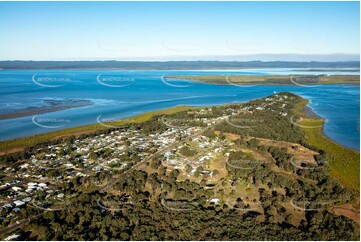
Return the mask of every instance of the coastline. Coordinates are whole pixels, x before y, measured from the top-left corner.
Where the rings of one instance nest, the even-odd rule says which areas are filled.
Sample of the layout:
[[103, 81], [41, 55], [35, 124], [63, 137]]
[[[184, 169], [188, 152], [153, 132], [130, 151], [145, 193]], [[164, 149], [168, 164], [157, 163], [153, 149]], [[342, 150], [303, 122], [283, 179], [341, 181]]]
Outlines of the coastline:
[[[19, 152], [25, 149], [26, 147], [35, 145], [44, 142], [65, 138], [72, 136], [79, 136], [83, 134], [88, 134], [103, 130], [109, 129], [109, 127], [99, 123], [94, 123], [92, 124], [83, 125], [64, 129], [35, 135], [18, 138], [4, 141], [0, 141], [0, 155], [2, 155]], [[178, 105], [173, 107], [165, 109], [157, 110], [136, 115], [127, 118], [116, 120], [117, 121], [106, 122], [107, 125], [113, 125], [118, 127], [133, 123], [138, 123], [146, 121], [156, 115], [160, 115], [171, 114], [177, 112], [199, 108], [202, 107], [195, 107], [182, 105]]]
[[[355, 197], [359, 197], [359, 171], [360, 167], [359, 158], [359, 152], [339, 144], [328, 137], [324, 132], [324, 123], [321, 128], [299, 128], [304, 131], [307, 144], [324, 151], [329, 155], [329, 172], [332, 177], [345, 187], [349, 189]], [[12, 140], [0, 142], [0, 155], [4, 155], [21, 151], [28, 147], [44, 142], [48, 142], [54, 140], [60, 140], [72, 136], [77, 137], [83, 134], [87, 134], [94, 133], [101, 130], [106, 130], [110, 127], [103, 124], [97, 123], [95, 124], [85, 125], [58, 131]], [[153, 111], [107, 123], [107, 124], [119, 127], [125, 126], [131, 124], [144, 122], [155, 116], [176, 113], [182, 111], [189, 111], [204, 108], [205, 106], [194, 107], [182, 105], [171, 108]], [[300, 96], [302, 98], [300, 102], [296, 104], [293, 110], [293, 114], [306, 118], [325, 120], [314, 112], [308, 105], [310, 101]], [[231, 104], [218, 105], [221, 106], [233, 105]], [[353, 205], [357, 199], [352, 201]], [[357, 215], [352, 214], [353, 218]]]
[[[334, 205], [327, 210], [338, 215], [342, 215], [347, 217], [351, 219], [360, 227], [360, 192], [359, 194], [360, 189], [359, 184], [356, 189], [348, 186], [344, 182], [344, 178], [348, 178], [347, 173], [342, 176], [345, 176], [340, 178], [339, 174], [335, 174], [333, 166], [339, 165], [336, 164], [331, 159], [330, 166], [330, 175], [336, 179], [340, 183], [348, 187], [352, 191], [353, 191], [356, 198], [349, 202], [349, 203]], [[354, 149], [343, 145], [334, 140], [327, 136], [324, 130], [324, 122], [321, 129], [320, 127], [320, 135], [329, 142], [337, 146], [341, 147], [357, 154], [359, 158], [360, 151]], [[311, 100], [305, 99], [307, 101], [304, 106], [300, 111], [302, 113], [306, 115], [307, 117], [312, 118], [325, 120], [324, 118], [314, 112], [311, 108], [307, 106]], [[358, 173], [360, 169], [359, 160], [358, 161], [358, 166], [355, 167]], [[359, 180], [361, 178], [350, 177], [349, 179]], [[348, 165], [349, 164], [340, 164], [347, 168]], [[330, 152], [334, 149], [329, 149], [325, 152]], [[338, 166], [336, 169], [340, 169]]]
[[317, 114], [312, 110], [313, 109], [307, 106], [306, 106], [300, 111], [302, 112], [308, 116], [312, 118], [319, 118], [324, 119], [324, 118]]
[[[0, 141], [0, 155], [9, 153], [2, 149], [3, 144], [13, 142], [19, 140], [32, 139], [30, 138], [45, 136], [53, 134], [58, 133], [61, 138], [69, 136], [73, 134], [77, 134], [79, 129], [81, 134], [94, 132], [101, 129], [108, 128], [98, 123], [94, 123], [92, 124], [82, 125], [65, 129], [50, 132], [28, 136], [12, 139]], [[196, 109], [208, 106], [196, 106], [178, 105], [173, 107], [151, 111], [113, 121], [110, 123], [116, 123], [116, 124], [120, 122], [126, 124], [122, 121], [128, 120], [128, 124], [131, 119], [137, 120], [143, 116], [149, 116], [157, 115], [157, 113], [167, 113], [168, 111], [175, 110], [178, 108]], [[37, 110], [29, 110], [25, 116], [37, 115], [38, 114], [53, 112], [84, 106], [90, 105], [93, 103], [88, 100], [76, 100], [76, 102], [80, 102], [79, 105], [67, 106], [52, 107], [46, 108], [40, 108]], [[311, 101], [302, 97], [303, 99], [307, 100], [307, 104], [300, 111], [308, 117], [313, 118], [325, 120], [326, 119], [313, 111], [311, 107], [307, 106]], [[344, 148], [349, 149], [355, 152], [360, 152], [360, 151], [350, 147], [348, 147], [334, 140], [325, 133], [324, 129], [324, 125], [322, 125], [321, 134], [330, 141]], [[0, 120], [13, 118], [12, 115], [21, 115], [26, 113], [24, 112], [20, 113], [8, 114], [0, 114]], [[231, 103], [229, 104], [218, 105], [220, 106], [225, 106], [233, 104]], [[94, 129], [94, 126], [98, 126], [99, 127]], [[89, 131], [85, 130], [89, 127]], [[6, 118], [1, 117], [6, 115]], [[91, 102], [89, 103], [83, 103], [86, 102]]]
[[339, 141], [333, 140], [330, 136], [329, 137], [326, 133], [324, 129], [324, 124], [321, 130], [321, 134], [327, 138], [329, 141], [334, 143], [347, 149], [351, 150], [355, 152], [360, 153], [360, 150], [354, 149], [356, 148], [349, 147], [338, 142]]
[[[325, 129], [325, 125], [323, 123], [321, 130], [322, 135], [326, 137], [329, 141], [334, 143], [347, 149], [349, 149], [355, 152], [359, 152], [361, 151], [354, 148], [350, 147], [349, 147], [333, 139], [328, 135], [326, 133], [324, 127]], [[310, 118], [312, 118], [326, 120], [326, 119], [313, 111], [312, 108], [307, 105], [305, 105], [301, 112], [308, 116]], [[312, 102], [308, 99], [307, 99], [309, 103]]]
[[[336, 142], [325, 134], [324, 129], [324, 122], [320, 127], [310, 128], [306, 128], [300, 127], [303, 132], [305, 133], [305, 137], [308, 144], [326, 152], [328, 155], [328, 161], [330, 165], [329, 169], [330, 175], [344, 186], [351, 190], [355, 194], [359, 197], [360, 185], [360, 151], [347, 147]], [[294, 113], [299, 116], [306, 118], [317, 120], [317, 119], [324, 120], [323, 118], [313, 112], [311, 108], [307, 106], [310, 102], [308, 99], [303, 98], [303, 100], [299, 103], [298, 103], [294, 109]], [[312, 117], [309, 115], [315, 115]], [[303, 111], [308, 110], [305, 112]]]

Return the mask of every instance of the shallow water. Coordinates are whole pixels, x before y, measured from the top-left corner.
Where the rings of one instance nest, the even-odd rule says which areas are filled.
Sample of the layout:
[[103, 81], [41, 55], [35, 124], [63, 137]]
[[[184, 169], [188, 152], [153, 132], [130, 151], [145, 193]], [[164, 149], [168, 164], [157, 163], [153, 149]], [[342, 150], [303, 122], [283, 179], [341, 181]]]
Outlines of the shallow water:
[[157, 110], [179, 105], [194, 105], [201, 106], [243, 102], [253, 99], [271, 95], [275, 92], [288, 91], [295, 93], [311, 100], [310, 106], [315, 113], [327, 119], [324, 130], [325, 134], [337, 142], [349, 147], [359, 150], [360, 134], [360, 91], [358, 85], [344, 85], [292, 86], [259, 86], [241, 87], [230, 85], [220, 85], [202, 84], [179, 80], [173, 81], [162, 79], [162, 75], [181, 75], [244, 74], [259, 75], [322, 74], [359, 74], [359, 72], [335, 72], [331, 70], [316, 72], [294, 69], [277, 69], [218, 71], [220, 70], [204, 71], [125, 71], [81, 70], [77, 71], [13, 70], [0, 70], [0, 113], [7, 113], [26, 108], [43, 106], [43, 99], [84, 99], [93, 101], [93, 105], [33, 116], [0, 121], [0, 139], [5, 140], [37, 134], [96, 122], [100, 115], [102, 120], [112, 120], [131, 116], [149, 111]]

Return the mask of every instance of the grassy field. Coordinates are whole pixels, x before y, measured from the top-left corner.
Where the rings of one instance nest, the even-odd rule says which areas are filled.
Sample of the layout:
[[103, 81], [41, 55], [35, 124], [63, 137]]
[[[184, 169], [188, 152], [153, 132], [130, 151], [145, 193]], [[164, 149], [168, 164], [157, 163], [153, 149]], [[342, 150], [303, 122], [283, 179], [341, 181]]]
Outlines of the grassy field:
[[[305, 99], [303, 101], [297, 104], [294, 111], [296, 115], [303, 118], [303, 120], [296, 123], [306, 127], [301, 127], [305, 134], [306, 140], [309, 144], [325, 151], [329, 154], [330, 175], [339, 181], [342, 185], [351, 190], [359, 193], [360, 189], [360, 156], [359, 152], [354, 151], [350, 149], [344, 147], [334, 142], [325, 136], [322, 132], [322, 128], [319, 124], [323, 122], [321, 118], [315, 118], [308, 116], [304, 113], [302, 111], [309, 101]], [[316, 128], [306, 128], [308, 127], [317, 126]]]
[[185, 106], [178, 106], [172, 108], [150, 112], [138, 115], [130, 118], [122, 119], [118, 121], [107, 122], [102, 125], [97, 123], [95, 124], [80, 126], [62, 130], [41, 134], [33, 136], [0, 142], [0, 154], [4, 154], [9, 153], [20, 151], [26, 147], [35, 145], [44, 142], [60, 138], [63, 138], [73, 136], [78, 136], [82, 134], [87, 134], [92, 133], [97, 131], [110, 129], [104, 125], [112, 126], [116, 126], [116, 127], [132, 123], [138, 123], [143, 122], [148, 120], [155, 115], [159, 115], [170, 114], [178, 112], [187, 110], [194, 109], [193, 107]]
[[169, 76], [166, 78], [182, 79], [189, 80], [197, 82], [215, 84], [230, 84], [228, 85], [237, 84], [262, 84], [293, 85], [297, 85], [294, 83], [298, 83], [302, 85], [323, 84], [360, 84], [360, 76], [356, 75], [334, 75], [326, 76], [328, 75], [313, 76], [307, 75], [309, 76], [292, 76], [292, 79], [288, 76], [275, 75], [271, 76], [240, 75], [209, 75], [207, 76]]

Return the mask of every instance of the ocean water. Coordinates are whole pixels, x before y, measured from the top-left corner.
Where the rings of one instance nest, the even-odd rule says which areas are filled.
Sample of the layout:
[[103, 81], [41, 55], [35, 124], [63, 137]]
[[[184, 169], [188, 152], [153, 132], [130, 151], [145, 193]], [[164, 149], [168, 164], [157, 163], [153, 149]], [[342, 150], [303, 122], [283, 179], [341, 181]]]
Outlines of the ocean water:
[[61, 70], [52, 71], [48, 70], [0, 70], [0, 114], [10, 113], [15, 111], [33, 107], [42, 107], [46, 99], [63, 100], [73, 99], [84, 100], [91, 100], [93, 105], [70, 109], [38, 115], [4, 120], [0, 120], [0, 140], [6, 140], [38, 134], [81, 125], [95, 123], [100, 120], [105, 121], [128, 117], [150, 111], [162, 109], [179, 105], [187, 105], [202, 106], [244, 102], [257, 98], [268, 96], [276, 92], [289, 91], [311, 100], [310, 106], [313, 111], [327, 120], [324, 130], [325, 134], [335, 141], [345, 146], [359, 150], [360, 144], [360, 92], [359, 85], [321, 85], [309, 86], [305, 85], [285, 86], [247, 86], [202, 84], [181, 80], [169, 80], [161, 77], [165, 75], [247, 75], [256, 75], [329, 74], [358, 74], [360, 72], [332, 70], [311, 71], [304, 69], [248, 69], [243, 70], [179, 71], [145, 71]]

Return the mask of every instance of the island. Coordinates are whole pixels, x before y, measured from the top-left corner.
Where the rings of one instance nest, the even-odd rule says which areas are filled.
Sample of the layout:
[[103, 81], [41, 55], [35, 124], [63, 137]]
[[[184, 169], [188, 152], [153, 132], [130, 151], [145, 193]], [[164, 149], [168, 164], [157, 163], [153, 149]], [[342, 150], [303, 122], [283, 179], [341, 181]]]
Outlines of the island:
[[0, 143], [0, 171], [0, 239], [13, 238], [24, 240], [260, 240], [359, 240], [359, 153], [341, 146], [330, 140], [322, 134], [324, 120], [305, 111], [309, 101], [290, 92], [282, 92], [244, 103], [207, 107], [192, 107], [182, 106], [139, 115], [129, 119], [90, 125]]
[[215, 75], [187, 76], [183, 75], [175, 76], [165, 76], [164, 79], [169, 81], [182, 80], [186, 80], [194, 82], [210, 84], [237, 85], [235, 86], [248, 85], [295, 85], [304, 86], [313, 85], [336, 84], [360, 84], [360, 75], [293, 75], [245, 75]]

